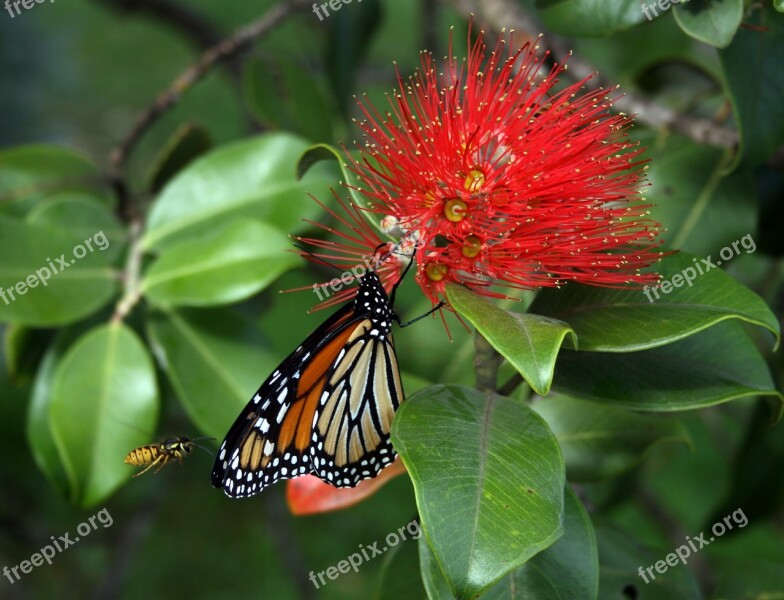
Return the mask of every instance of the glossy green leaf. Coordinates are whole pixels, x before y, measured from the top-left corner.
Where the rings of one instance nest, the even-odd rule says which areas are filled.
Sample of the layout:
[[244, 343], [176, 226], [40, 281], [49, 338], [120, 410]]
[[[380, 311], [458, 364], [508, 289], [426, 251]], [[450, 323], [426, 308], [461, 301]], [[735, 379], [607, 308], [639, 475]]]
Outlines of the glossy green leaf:
[[155, 429], [159, 407], [159, 399], [153, 363], [145, 347], [132, 330], [121, 324], [114, 323], [95, 328], [78, 340], [68, 351], [56, 370], [51, 389], [50, 424], [54, 440], [69, 479], [71, 502], [84, 507], [93, 506], [110, 496], [133, 472], [122, 460], [133, 447], [149, 442], [148, 435], [129, 426], [131, 422], [148, 432]]
[[689, 435], [677, 419], [656, 415], [643, 415], [625, 410], [564, 397], [549, 397], [533, 404], [533, 409], [543, 417], [559, 442], [566, 465], [567, 478], [571, 481], [588, 482], [616, 476], [631, 468], [641, 461], [650, 449], [659, 444], [672, 443], [690, 444]]
[[305, 226], [302, 219], [315, 217], [321, 209], [307, 194], [323, 199], [329, 196], [329, 187], [335, 183], [331, 169], [324, 165], [312, 169], [306, 178], [299, 180], [295, 177], [297, 160], [309, 145], [304, 139], [285, 133], [269, 133], [221, 147], [199, 158], [182, 171], [165, 187], [150, 211], [146, 230], [142, 241], [146, 249], [162, 250], [183, 242], [199, 240], [206, 233], [238, 219], [251, 218], [264, 221], [286, 232], [298, 232]]
[[31, 394], [27, 417], [26, 432], [28, 442], [34, 461], [50, 482], [66, 499], [70, 493], [70, 485], [63, 461], [55, 444], [50, 425], [50, 409], [52, 397], [52, 383], [62, 358], [72, 343], [85, 331], [86, 327], [80, 324], [62, 330], [45, 354], [37, 371]]
[[194, 160], [211, 149], [213, 143], [208, 131], [200, 125], [192, 123], [184, 123], [173, 133], [159, 153], [152, 166], [148, 178], [150, 190], [155, 193], [159, 192], [173, 177]]
[[764, 163], [784, 142], [784, 104], [781, 100], [784, 89], [784, 71], [780, 68], [784, 61], [784, 24], [780, 15], [773, 13], [768, 6], [763, 5], [757, 10], [752, 11], [748, 23], [755, 29], [739, 29], [731, 45], [719, 52], [735, 116], [741, 135], [741, 153], [737, 156], [752, 166]]
[[148, 330], [155, 356], [170, 382], [189, 417], [205, 434], [222, 439], [237, 416], [251, 398], [254, 392], [273, 370], [280, 358], [270, 354], [257, 327], [232, 311], [225, 309], [198, 310], [194, 308], [168, 312], [152, 311], [148, 321]]
[[[599, 574], [598, 557], [595, 537], [590, 519], [576, 495], [567, 486], [564, 501], [564, 535], [551, 546], [538, 554], [525, 564], [504, 577], [481, 596], [483, 600], [595, 600], [597, 596]], [[450, 600], [454, 598], [426, 542], [423, 538], [420, 547], [422, 577], [431, 599]]]
[[27, 214], [26, 222], [34, 225], [65, 229], [75, 236], [83, 240], [92, 239], [93, 247], [104, 254], [107, 262], [114, 263], [123, 255], [127, 241], [127, 234], [122, 225], [108, 207], [96, 202], [95, 196], [82, 193], [64, 192], [49, 196], [46, 203], [39, 204]]
[[676, 20], [684, 32], [698, 40], [717, 47], [723, 48], [730, 44], [741, 23], [744, 8], [742, 0], [691, 0], [673, 5], [673, 12]]
[[622, 0], [561, 0], [554, 2], [549, 2], [539, 12], [545, 25], [549, 30], [562, 35], [582, 37], [589, 36], [606, 36], [618, 31], [624, 30], [646, 21], [639, 4]]
[[269, 285], [284, 272], [297, 266], [301, 261], [297, 255], [291, 252], [289, 238], [276, 229], [258, 221], [244, 221], [227, 226], [210, 236], [198, 241], [187, 242], [168, 248], [145, 273], [141, 285], [141, 292], [154, 303], [161, 306], [208, 306], [236, 302], [257, 293]]
[[[690, 570], [679, 561], [674, 553], [676, 548], [667, 548], [648, 549], [635, 540], [633, 531], [621, 531], [605, 526], [596, 526], [596, 535], [599, 552], [600, 574], [599, 598], [650, 600], [702, 600], [702, 596]], [[668, 565], [665, 560], [671, 553], [675, 558], [669, 560], [677, 566]], [[655, 570], [656, 563], [664, 573]], [[640, 576], [641, 568], [646, 579]]]
[[571, 335], [573, 346], [578, 342], [572, 328], [564, 322], [534, 314], [520, 314], [503, 310], [490, 301], [462, 286], [448, 285], [447, 295], [452, 307], [474, 325], [477, 329], [500, 354], [513, 365], [537, 393], [541, 395], [547, 394], [551, 384], [557, 356], [565, 337]]
[[[95, 191], [102, 186], [103, 177], [99, 170], [83, 155], [66, 148], [54, 145], [36, 144], [15, 147], [0, 151], [0, 214], [23, 216], [41, 200], [52, 193], [70, 191]], [[100, 194], [97, 198], [104, 203], [109, 203], [108, 197]]]
[[472, 598], [557, 540], [562, 534], [564, 472], [562, 458], [555, 439], [541, 418], [526, 406], [513, 400], [454, 385], [435, 385], [414, 394], [403, 403], [393, 422], [392, 440], [413, 481], [423, 530], [456, 598]]
[[319, 141], [330, 141], [333, 137], [332, 116], [335, 111], [330, 105], [316, 74], [309, 71], [287, 58], [277, 55], [273, 60], [266, 62], [255, 60], [248, 61], [243, 74], [243, 93], [246, 103], [255, 116], [266, 125], [298, 133], [309, 139]]
[[636, 410], [663, 411], [685, 410], [709, 406], [743, 397], [759, 395], [774, 397], [781, 404], [782, 396], [776, 389], [765, 361], [746, 332], [735, 322], [723, 322], [707, 330], [667, 346], [644, 351], [621, 354], [563, 351], [559, 360], [553, 385], [554, 391], [582, 399], [608, 403]]
[[93, 251], [87, 249], [87, 237], [59, 228], [26, 224], [0, 217], [0, 321], [37, 326], [61, 325], [75, 321], [96, 311], [113, 297], [117, 286], [117, 276], [110, 264], [110, 256], [101, 250], [107, 240], [96, 232], [88, 239]]
[[774, 334], [777, 346], [779, 338], [779, 325], [775, 316], [760, 297], [718, 268], [710, 268], [703, 260], [709, 260], [717, 266], [722, 259], [718, 256], [701, 259], [682, 252], [665, 258], [654, 267], [663, 278], [657, 289], [613, 289], [571, 284], [559, 289], [543, 289], [528, 310], [532, 313], [541, 314], [568, 323], [577, 335], [581, 349], [606, 352], [626, 352], [654, 348], [686, 338], [726, 320], [740, 320], [766, 328]]
[[314, 165], [324, 161], [328, 162], [335, 161], [339, 164], [343, 186], [337, 192], [347, 194], [355, 205], [362, 206], [366, 206], [366, 199], [357, 190], [362, 188], [361, 182], [356, 175], [349, 167], [347, 163], [345, 154], [334, 146], [327, 144], [316, 144], [307, 149], [301, 156], [297, 165], [297, 176], [301, 178], [305, 176]]

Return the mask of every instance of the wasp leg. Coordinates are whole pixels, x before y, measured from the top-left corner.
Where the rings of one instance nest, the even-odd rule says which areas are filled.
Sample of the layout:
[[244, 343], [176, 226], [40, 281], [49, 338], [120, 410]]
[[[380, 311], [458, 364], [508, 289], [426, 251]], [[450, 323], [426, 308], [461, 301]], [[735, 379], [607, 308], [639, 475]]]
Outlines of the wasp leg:
[[[162, 454], [158, 454], [160, 455], [153, 461], [144, 469], [138, 473], [137, 473], [132, 477], [137, 477], [143, 474], [157, 464], [162, 460], [166, 458], [166, 456]], [[164, 463], [162, 464], [165, 464], [165, 460]]]
[[162, 461], [155, 473], [159, 472], [163, 467], [167, 464], [171, 457], [167, 454], [163, 455], [161, 455]]

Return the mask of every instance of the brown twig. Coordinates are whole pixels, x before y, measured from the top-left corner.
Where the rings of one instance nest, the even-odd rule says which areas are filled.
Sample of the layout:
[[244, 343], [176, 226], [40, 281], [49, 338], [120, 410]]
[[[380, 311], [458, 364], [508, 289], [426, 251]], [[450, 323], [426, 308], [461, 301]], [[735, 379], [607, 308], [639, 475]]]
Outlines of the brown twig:
[[112, 9], [132, 13], [146, 14], [167, 25], [181, 34], [199, 49], [206, 49], [219, 43], [222, 37], [209, 21], [193, 10], [172, 0], [96, 0], [96, 2]]
[[129, 155], [144, 134], [160, 117], [177, 104], [181, 97], [186, 92], [205, 76], [215, 65], [232, 57], [254, 40], [266, 34], [291, 14], [306, 6], [306, 0], [289, 0], [275, 5], [261, 18], [239, 29], [226, 38], [206, 50], [200, 57], [198, 61], [179, 75], [166, 90], [159, 94], [155, 101], [140, 115], [131, 131], [112, 151], [109, 158], [110, 166], [114, 178], [119, 179]]
[[[736, 130], [724, 127], [710, 120], [681, 114], [650, 99], [628, 91], [614, 102], [614, 110], [635, 115], [637, 121], [653, 128], [667, 128], [682, 134], [698, 143], [724, 148], [735, 148], [739, 141], [739, 135]], [[512, 0], [446, 0], [466, 16], [475, 15], [481, 25], [491, 31], [509, 30], [513, 29], [533, 37], [543, 31], [543, 27], [524, 11], [520, 5]], [[568, 74], [578, 80], [594, 75], [597, 71], [594, 65], [578, 57], [570, 56], [567, 41], [552, 34], [546, 34], [545, 39], [555, 58], [561, 63], [568, 57]], [[597, 75], [585, 84], [589, 89], [608, 88], [615, 87]]]

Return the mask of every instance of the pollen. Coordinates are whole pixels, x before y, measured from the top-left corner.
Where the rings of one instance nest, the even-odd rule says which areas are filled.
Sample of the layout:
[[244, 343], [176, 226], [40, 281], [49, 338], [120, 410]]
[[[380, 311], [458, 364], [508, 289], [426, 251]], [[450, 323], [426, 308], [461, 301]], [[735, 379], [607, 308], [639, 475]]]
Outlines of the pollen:
[[464, 201], [457, 199], [451, 199], [446, 202], [444, 208], [444, 215], [449, 221], [458, 222], [464, 219], [467, 213], [468, 206]]
[[439, 282], [445, 278], [449, 270], [447, 265], [443, 264], [433, 263], [429, 263], [425, 268], [425, 273], [428, 278], [429, 279], [434, 282]]
[[478, 236], [472, 235], [466, 236], [466, 238], [462, 247], [462, 253], [465, 257], [470, 258], [474, 258], [481, 252], [482, 243]]
[[484, 186], [485, 180], [485, 176], [483, 172], [475, 169], [468, 172], [468, 174], [465, 179], [464, 186], [466, 190], [473, 193], [478, 191]]

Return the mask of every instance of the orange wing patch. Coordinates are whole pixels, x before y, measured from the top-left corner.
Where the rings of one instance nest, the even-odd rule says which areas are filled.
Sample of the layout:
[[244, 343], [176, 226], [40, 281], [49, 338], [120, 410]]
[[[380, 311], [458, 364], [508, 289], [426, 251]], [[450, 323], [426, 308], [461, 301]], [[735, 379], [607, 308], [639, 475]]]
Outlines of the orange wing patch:
[[[358, 323], [356, 327], [349, 327], [334, 338], [314, 355], [301, 374], [297, 388], [297, 397], [287, 412], [282, 423], [277, 443], [277, 451], [282, 454], [293, 443], [296, 450], [300, 453], [305, 452], [311, 442], [313, 421], [326, 381], [326, 375], [332, 367], [341, 351], [352, 339], [363, 332], [370, 322], [366, 320]], [[343, 321], [339, 321], [334, 326], [339, 327]]]

